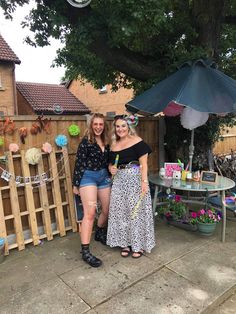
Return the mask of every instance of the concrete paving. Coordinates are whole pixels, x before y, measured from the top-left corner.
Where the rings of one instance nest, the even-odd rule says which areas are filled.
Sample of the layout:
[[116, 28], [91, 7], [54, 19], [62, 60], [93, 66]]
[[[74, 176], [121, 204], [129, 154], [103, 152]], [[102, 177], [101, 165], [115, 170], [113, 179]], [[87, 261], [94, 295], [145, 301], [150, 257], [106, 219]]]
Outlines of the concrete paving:
[[226, 242], [222, 243], [220, 239], [220, 225], [217, 226], [216, 234], [211, 237], [204, 237], [195, 232], [185, 231], [157, 220], [156, 225], [156, 233], [157, 245], [151, 254], [146, 255], [136, 260], [130, 257], [122, 258], [118, 249], [112, 249], [97, 242], [92, 242], [91, 248], [92, 252], [103, 260], [103, 266], [97, 269], [92, 268], [81, 260], [79, 235], [75, 233], [69, 233], [63, 238], [58, 237], [49, 242], [45, 241], [36, 247], [30, 245], [23, 251], [12, 250], [0, 266], [0, 314], [62, 314], [67, 313], [110, 314], [127, 313], [138, 314], [153, 313], [157, 314], [208, 313], [225, 314], [236, 313], [236, 222], [227, 221]]

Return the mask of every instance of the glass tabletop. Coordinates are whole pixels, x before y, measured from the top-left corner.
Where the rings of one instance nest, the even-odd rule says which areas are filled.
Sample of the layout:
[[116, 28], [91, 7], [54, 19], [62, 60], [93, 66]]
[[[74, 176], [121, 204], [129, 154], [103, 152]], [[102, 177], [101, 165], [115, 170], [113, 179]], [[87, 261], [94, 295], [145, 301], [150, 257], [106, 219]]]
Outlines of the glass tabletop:
[[221, 191], [230, 189], [234, 187], [236, 183], [232, 180], [228, 178], [222, 176], [218, 176], [218, 178], [217, 183], [210, 184], [208, 183], [199, 182], [193, 181], [185, 181], [177, 179], [170, 178], [166, 178], [162, 179], [156, 174], [150, 174], [149, 176], [149, 180], [152, 184], [169, 188], [173, 188], [177, 190], [192, 191], [213, 191], [211, 192], [217, 191]]

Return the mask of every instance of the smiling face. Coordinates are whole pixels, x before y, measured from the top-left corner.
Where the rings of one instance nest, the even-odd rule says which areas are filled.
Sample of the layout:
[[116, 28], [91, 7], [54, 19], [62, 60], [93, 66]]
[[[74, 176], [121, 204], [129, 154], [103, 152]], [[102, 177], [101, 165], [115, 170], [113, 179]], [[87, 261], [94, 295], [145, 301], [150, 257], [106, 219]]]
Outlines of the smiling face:
[[103, 134], [104, 128], [104, 120], [101, 118], [96, 118], [98, 117], [94, 118], [93, 122], [92, 123], [92, 129], [94, 133], [95, 136], [101, 136], [102, 132]]
[[126, 121], [122, 119], [118, 119], [117, 121], [116, 119], [115, 125], [115, 129], [116, 135], [120, 138], [125, 138], [129, 133], [129, 129], [128, 125]]

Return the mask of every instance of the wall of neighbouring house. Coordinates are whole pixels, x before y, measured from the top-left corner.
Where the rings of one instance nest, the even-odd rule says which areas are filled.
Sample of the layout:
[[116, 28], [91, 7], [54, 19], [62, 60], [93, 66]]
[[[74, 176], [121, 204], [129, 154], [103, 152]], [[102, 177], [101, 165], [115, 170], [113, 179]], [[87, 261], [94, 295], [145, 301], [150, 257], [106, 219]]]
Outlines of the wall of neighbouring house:
[[106, 86], [106, 91], [101, 92], [100, 90], [94, 88], [90, 83], [85, 83], [83, 86], [80, 80], [74, 80], [70, 83], [69, 90], [73, 94], [81, 101], [93, 112], [100, 112], [105, 115], [109, 112], [113, 112], [116, 114], [122, 114], [126, 112], [125, 104], [133, 98], [133, 90], [126, 89], [121, 87], [117, 92], [112, 92], [109, 85]]
[[0, 108], [1, 114], [8, 115], [12, 115], [16, 114], [15, 107], [16, 109], [16, 97], [15, 76], [15, 68], [14, 63], [8, 62], [1, 62], [0, 65]]
[[17, 98], [18, 114], [21, 115], [34, 115], [34, 112], [32, 108], [26, 100], [18, 90], [17, 91]]

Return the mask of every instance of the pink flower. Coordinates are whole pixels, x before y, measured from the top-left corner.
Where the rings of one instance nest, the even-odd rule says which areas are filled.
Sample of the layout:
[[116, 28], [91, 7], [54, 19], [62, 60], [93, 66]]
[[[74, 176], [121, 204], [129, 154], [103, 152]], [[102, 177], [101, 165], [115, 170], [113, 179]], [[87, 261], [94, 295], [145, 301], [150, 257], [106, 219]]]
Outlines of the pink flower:
[[207, 210], [207, 213], [210, 215], [212, 215], [213, 212], [211, 210]]
[[205, 214], [205, 210], [203, 209], [202, 209], [199, 211], [200, 215], [204, 215]]
[[180, 195], [175, 195], [175, 200], [176, 202], [180, 202], [182, 199]]
[[197, 213], [195, 212], [191, 212], [191, 218], [197, 218]]

